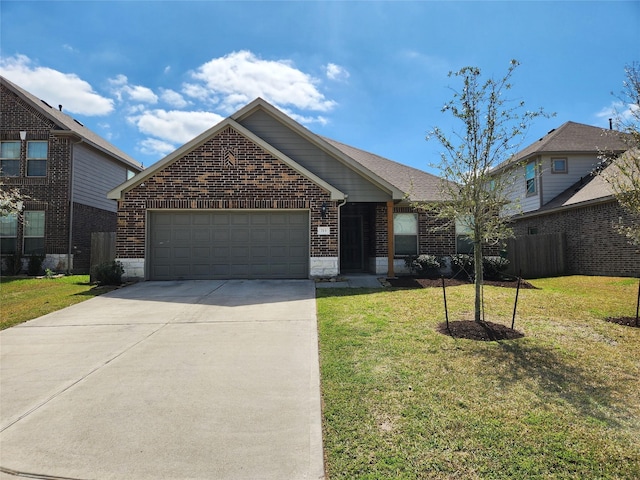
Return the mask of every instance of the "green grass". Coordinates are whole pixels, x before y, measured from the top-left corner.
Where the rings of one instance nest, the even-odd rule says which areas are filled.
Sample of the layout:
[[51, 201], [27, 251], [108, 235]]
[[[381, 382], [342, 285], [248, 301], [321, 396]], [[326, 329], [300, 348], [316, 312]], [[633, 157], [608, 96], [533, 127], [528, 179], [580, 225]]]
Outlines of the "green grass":
[[[526, 336], [510, 341], [486, 342], [456, 339], [437, 333], [436, 326], [445, 320], [441, 289], [364, 291], [360, 290], [318, 290], [318, 307], [325, 452], [329, 479], [443, 479], [447, 478], [640, 479], [640, 330], [603, 321], [605, 316], [635, 316], [637, 280], [595, 277], [564, 277], [531, 281], [540, 290], [521, 290], [515, 328]], [[515, 290], [485, 286], [485, 311], [487, 320], [510, 326]], [[447, 289], [450, 320], [473, 319], [473, 286], [461, 286]]]
[[107, 288], [97, 288], [89, 283], [89, 275], [75, 275], [51, 279], [42, 278], [0, 277], [0, 329], [4, 329], [29, 320], [83, 301], [111, 290]]

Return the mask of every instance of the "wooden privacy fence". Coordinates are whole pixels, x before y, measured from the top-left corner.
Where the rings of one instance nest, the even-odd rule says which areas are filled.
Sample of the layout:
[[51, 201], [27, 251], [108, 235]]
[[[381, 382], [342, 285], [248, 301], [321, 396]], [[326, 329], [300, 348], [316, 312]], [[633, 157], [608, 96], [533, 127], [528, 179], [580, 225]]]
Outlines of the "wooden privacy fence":
[[508, 273], [515, 275], [521, 273], [524, 278], [534, 278], [563, 275], [566, 270], [566, 245], [563, 233], [556, 234], [530, 235], [509, 239], [507, 243], [507, 257], [510, 262]]
[[95, 266], [115, 260], [116, 250], [116, 232], [92, 232], [91, 237], [91, 247], [90, 270], [90, 282], [95, 281], [93, 271]]

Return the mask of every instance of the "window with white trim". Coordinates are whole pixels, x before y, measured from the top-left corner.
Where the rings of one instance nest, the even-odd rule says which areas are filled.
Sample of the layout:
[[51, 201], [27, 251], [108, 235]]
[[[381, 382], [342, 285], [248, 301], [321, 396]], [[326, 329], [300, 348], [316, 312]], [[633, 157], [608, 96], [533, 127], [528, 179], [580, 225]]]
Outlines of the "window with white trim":
[[23, 253], [26, 255], [44, 255], [45, 219], [45, 211], [26, 211], [24, 214], [24, 238]]
[[418, 221], [417, 214], [411, 213], [394, 213], [393, 219], [394, 225], [394, 241], [395, 255], [417, 255], [418, 251]]
[[525, 170], [526, 192], [527, 195], [532, 195], [536, 194], [537, 190], [536, 185], [536, 167], [535, 162], [531, 162], [526, 165]]
[[567, 159], [565, 158], [551, 158], [552, 173], [566, 173], [568, 172], [567, 163]]
[[47, 172], [48, 142], [44, 141], [27, 141], [27, 176], [35, 176], [42, 177], [46, 176]]
[[10, 255], [16, 253], [17, 241], [17, 214], [10, 214], [8, 215], [0, 216], [0, 255]]
[[20, 161], [21, 141], [2, 141], [0, 144], [0, 176], [13, 177], [20, 175]]

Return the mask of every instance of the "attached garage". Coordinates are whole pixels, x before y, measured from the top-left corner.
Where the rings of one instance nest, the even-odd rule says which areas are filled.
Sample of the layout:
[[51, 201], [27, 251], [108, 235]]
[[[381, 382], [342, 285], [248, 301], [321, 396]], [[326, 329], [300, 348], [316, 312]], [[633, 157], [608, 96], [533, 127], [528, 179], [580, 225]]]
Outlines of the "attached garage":
[[254, 211], [227, 210], [215, 211], [171, 210], [167, 211], [149, 211], [148, 276], [150, 280], [201, 279], [222, 279], [241, 278], [246, 279], [309, 278], [309, 212], [300, 210]]

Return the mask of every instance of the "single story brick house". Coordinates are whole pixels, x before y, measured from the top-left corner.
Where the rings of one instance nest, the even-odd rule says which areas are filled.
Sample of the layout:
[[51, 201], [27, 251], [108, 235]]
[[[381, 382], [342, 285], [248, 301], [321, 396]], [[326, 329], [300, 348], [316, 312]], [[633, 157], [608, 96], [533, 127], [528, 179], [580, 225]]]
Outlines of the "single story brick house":
[[412, 208], [412, 201], [442, 202], [439, 177], [317, 135], [262, 99], [257, 99], [110, 192], [107, 197], [118, 201], [116, 257], [124, 266], [126, 278], [154, 280], [234, 278], [299, 278], [330, 277], [349, 272], [369, 272], [391, 276], [403, 269], [405, 256], [423, 253], [445, 255], [456, 252], [456, 237], [454, 228], [433, 232], [436, 220]]

